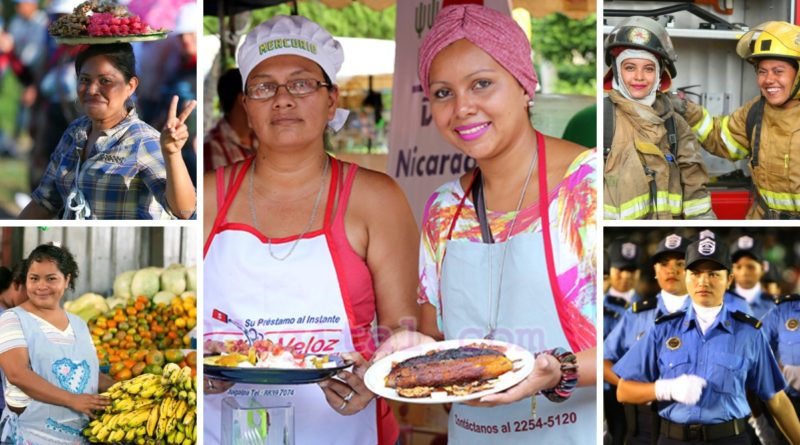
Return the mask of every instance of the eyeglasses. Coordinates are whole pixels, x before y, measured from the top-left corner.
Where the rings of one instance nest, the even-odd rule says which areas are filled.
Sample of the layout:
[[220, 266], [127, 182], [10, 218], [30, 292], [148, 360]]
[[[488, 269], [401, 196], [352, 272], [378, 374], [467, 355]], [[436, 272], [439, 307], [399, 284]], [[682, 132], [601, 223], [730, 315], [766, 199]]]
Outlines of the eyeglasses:
[[249, 99], [260, 100], [265, 100], [270, 99], [276, 95], [280, 87], [285, 87], [289, 94], [295, 97], [303, 97], [312, 94], [322, 87], [330, 87], [331, 84], [312, 79], [295, 79], [282, 84], [267, 82], [257, 83], [247, 87], [246, 94]]

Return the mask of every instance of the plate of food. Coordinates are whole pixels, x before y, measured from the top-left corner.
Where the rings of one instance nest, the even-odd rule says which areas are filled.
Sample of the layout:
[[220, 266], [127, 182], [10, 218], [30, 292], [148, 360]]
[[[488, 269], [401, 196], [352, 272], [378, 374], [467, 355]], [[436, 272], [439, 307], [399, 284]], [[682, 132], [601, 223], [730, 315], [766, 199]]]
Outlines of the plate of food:
[[252, 345], [242, 346], [240, 341], [230, 344], [226, 351], [218, 354], [205, 356], [203, 360], [203, 372], [208, 377], [240, 383], [271, 384], [304, 384], [322, 381], [351, 366], [352, 362], [344, 359], [340, 354], [304, 354], [284, 348], [267, 340], [257, 341]]
[[459, 402], [475, 399], [507, 389], [522, 381], [534, 369], [534, 356], [526, 349], [506, 342], [491, 340], [464, 339], [429, 343], [396, 352], [374, 363], [367, 371], [364, 378], [366, 386], [377, 395], [394, 400], [411, 403], [429, 404]]
[[161, 40], [167, 37], [166, 31], [162, 29], [153, 29], [137, 15], [133, 14], [124, 6], [108, 0], [88, 0], [75, 7], [72, 13], [63, 15], [49, 26], [49, 33], [55, 37], [57, 42], [63, 44], [104, 44], [128, 42]]

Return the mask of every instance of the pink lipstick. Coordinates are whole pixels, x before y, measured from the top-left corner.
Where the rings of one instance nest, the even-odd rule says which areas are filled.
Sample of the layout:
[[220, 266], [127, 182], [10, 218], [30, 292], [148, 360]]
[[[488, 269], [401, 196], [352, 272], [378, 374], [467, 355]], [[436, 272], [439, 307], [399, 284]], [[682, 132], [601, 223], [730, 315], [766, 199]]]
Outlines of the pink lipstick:
[[456, 127], [454, 130], [463, 140], [468, 141], [474, 140], [478, 138], [484, 134], [489, 128], [491, 124], [489, 121], [480, 123]]

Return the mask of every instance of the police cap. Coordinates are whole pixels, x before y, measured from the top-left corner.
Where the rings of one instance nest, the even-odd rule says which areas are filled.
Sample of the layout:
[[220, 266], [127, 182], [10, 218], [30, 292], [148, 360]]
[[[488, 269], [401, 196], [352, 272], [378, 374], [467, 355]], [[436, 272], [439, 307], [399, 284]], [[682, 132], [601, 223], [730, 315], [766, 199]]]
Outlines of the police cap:
[[653, 263], [657, 263], [662, 257], [668, 254], [676, 254], [681, 257], [685, 257], [686, 250], [689, 243], [689, 240], [684, 237], [673, 233], [668, 235], [659, 242], [657, 249], [652, 258]]
[[763, 250], [760, 242], [752, 236], [746, 235], [742, 235], [735, 240], [731, 247], [731, 261], [734, 263], [739, 260], [743, 256], [748, 256], [759, 262], [763, 259]]
[[764, 265], [764, 273], [761, 279], [761, 282], [766, 283], [776, 283], [780, 284], [782, 280], [780, 272], [778, 268], [774, 263], [765, 260]]
[[693, 266], [701, 262], [706, 261], [714, 262], [720, 266], [720, 269], [731, 270], [731, 262], [728, 250], [723, 243], [712, 238], [703, 238], [690, 244], [687, 248], [686, 255], [686, 268], [691, 271]]
[[640, 247], [635, 243], [627, 239], [619, 238], [612, 242], [608, 249], [608, 253], [610, 258], [610, 266], [618, 269], [639, 270]]

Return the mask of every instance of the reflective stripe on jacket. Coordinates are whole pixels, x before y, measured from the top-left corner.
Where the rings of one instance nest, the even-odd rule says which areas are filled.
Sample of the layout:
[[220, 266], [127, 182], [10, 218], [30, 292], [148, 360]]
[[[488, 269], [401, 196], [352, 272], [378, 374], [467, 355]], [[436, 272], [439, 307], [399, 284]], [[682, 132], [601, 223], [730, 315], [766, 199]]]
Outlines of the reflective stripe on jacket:
[[[800, 212], [800, 151], [800, 105], [785, 109], [765, 103], [761, 131], [758, 165], [751, 168], [752, 179], [763, 200], [771, 209], [792, 212]], [[761, 99], [757, 97], [748, 102], [728, 116], [711, 117], [706, 109], [696, 104], [688, 102], [685, 116], [705, 149], [715, 155], [736, 161], [752, 156], [750, 139], [747, 134], [746, 124], [748, 111]], [[748, 218], [758, 218], [764, 212], [756, 211], [755, 204], [748, 214]]]

